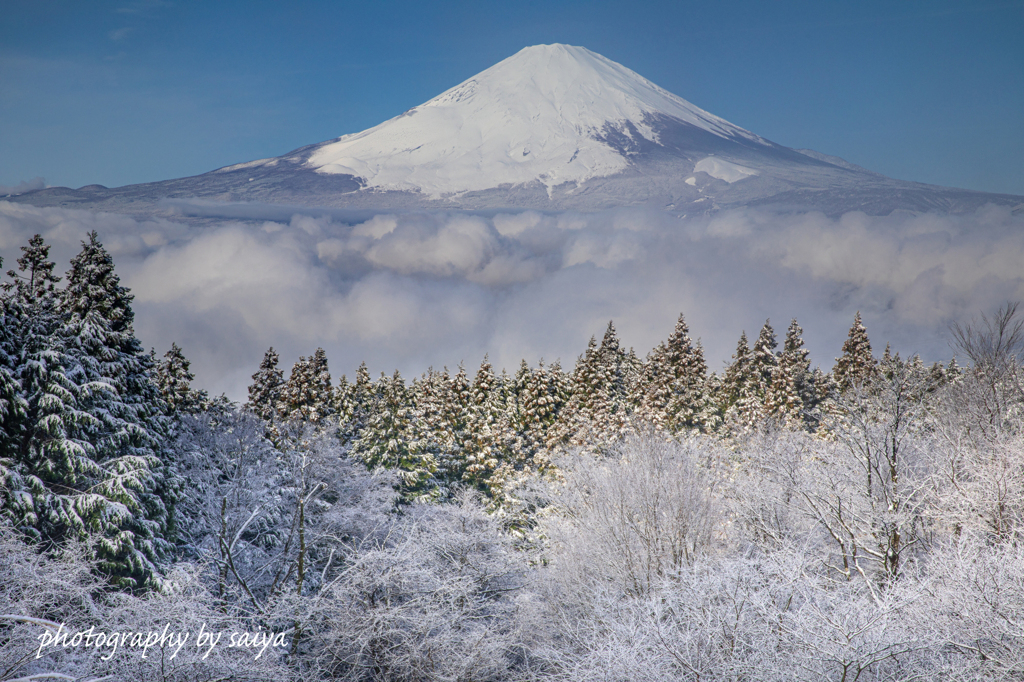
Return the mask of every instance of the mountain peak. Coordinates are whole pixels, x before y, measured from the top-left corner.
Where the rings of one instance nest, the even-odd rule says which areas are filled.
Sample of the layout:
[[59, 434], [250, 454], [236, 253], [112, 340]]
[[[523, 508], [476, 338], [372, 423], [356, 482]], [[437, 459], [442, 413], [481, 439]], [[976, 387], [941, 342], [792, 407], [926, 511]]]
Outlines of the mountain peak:
[[606, 141], [611, 136], [658, 143], [658, 134], [651, 122], [657, 117], [668, 117], [723, 138], [762, 142], [757, 136], [711, 114], [670, 93], [623, 66], [583, 47], [556, 44], [529, 46], [427, 102], [373, 128], [323, 144], [308, 158], [307, 166], [323, 174], [345, 174], [361, 178], [368, 188], [417, 191], [434, 198], [495, 187], [539, 182], [551, 189], [564, 183], [580, 184], [591, 178], [612, 175], [628, 168], [631, 159]]

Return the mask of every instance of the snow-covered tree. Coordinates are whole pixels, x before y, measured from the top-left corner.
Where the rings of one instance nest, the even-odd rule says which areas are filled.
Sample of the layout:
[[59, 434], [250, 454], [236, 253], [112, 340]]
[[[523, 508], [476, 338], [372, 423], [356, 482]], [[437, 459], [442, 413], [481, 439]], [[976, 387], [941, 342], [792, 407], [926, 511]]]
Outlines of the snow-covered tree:
[[640, 385], [643, 389], [643, 394], [640, 398], [640, 410], [643, 418], [659, 429], [674, 433], [684, 429], [705, 428], [709, 407], [708, 397], [705, 390], [707, 368], [700, 343], [693, 344], [684, 318], [681, 314], [670, 337], [654, 349], [649, 356]]
[[160, 537], [167, 525], [167, 506], [173, 497], [161, 458], [167, 431], [160, 395], [153, 381], [152, 362], [135, 336], [132, 324], [134, 316], [129, 303], [134, 299], [127, 288], [121, 286], [111, 258], [93, 231], [71, 264], [62, 298], [67, 352], [78, 365], [73, 377], [80, 388], [79, 407], [94, 418], [85, 434], [105, 475], [91, 490], [130, 510], [130, 522], [119, 527], [131, 533], [119, 533], [97, 544], [101, 567], [113, 573], [133, 573], [136, 580], [145, 580], [160, 548], [165, 546]]
[[463, 445], [462, 454], [466, 463], [463, 481], [480, 490], [495, 495], [497, 483], [492, 477], [507, 457], [506, 450], [512, 440], [508, 431], [503, 382], [494, 375], [492, 366], [485, 355], [470, 388], [470, 397], [466, 428], [467, 437]]
[[345, 382], [341, 383], [335, 393], [335, 407], [338, 417], [338, 436], [342, 443], [351, 446], [358, 438], [369, 418], [374, 394], [374, 387], [366, 365], [363, 361], [357, 370], [355, 381], [351, 383]]
[[285, 418], [319, 425], [323, 419], [333, 413], [333, 391], [325, 350], [318, 348], [309, 359], [302, 357], [294, 364], [289, 378], [281, 392], [279, 411]]
[[631, 369], [628, 354], [621, 349], [613, 322], [610, 321], [599, 347], [592, 337], [584, 354], [579, 357], [570, 379], [571, 387], [566, 407], [561, 412], [554, 441], [566, 446], [585, 446], [603, 449], [631, 433], [633, 405], [631, 401], [629, 379]]
[[[139, 586], [152, 575], [166, 521], [166, 509], [159, 493], [163, 478], [159, 456], [163, 431], [159, 398], [149, 379], [149, 365], [131, 329], [130, 294], [119, 286], [108, 256], [94, 235], [72, 263], [67, 291], [58, 292], [48, 247], [38, 235], [33, 237], [19, 262], [20, 273], [10, 272], [11, 281], [5, 283], [4, 318], [12, 340], [8, 357], [22, 396], [17, 413], [7, 410], [5, 454], [0, 461], [3, 480], [3, 514], [30, 537], [57, 545], [67, 540], [83, 540], [102, 571], [123, 586]], [[104, 305], [104, 292], [109, 290], [116, 305]]]
[[397, 369], [392, 377], [382, 374], [375, 384], [367, 422], [354, 446], [354, 454], [372, 469], [380, 467], [394, 471], [401, 483], [404, 495], [410, 499], [433, 495], [432, 479], [437, 469], [437, 461], [428, 453], [424, 453], [418, 438], [420, 431], [416, 422], [415, 407], [409, 390]]
[[788, 328], [782, 351], [778, 356], [778, 362], [769, 385], [765, 401], [765, 408], [768, 415], [791, 427], [801, 427], [809, 417], [814, 404], [813, 388], [811, 382], [810, 362], [808, 358], [809, 352], [804, 346], [801, 328], [794, 318]]
[[189, 413], [194, 413], [202, 409], [209, 399], [205, 390], [199, 389], [192, 389], [191, 382], [196, 376], [190, 371], [190, 362], [185, 356], [182, 350], [177, 344], [172, 342], [172, 346], [156, 366], [156, 384], [170, 414], [175, 414], [180, 412]]
[[876, 372], [877, 361], [873, 358], [870, 342], [867, 335], [866, 329], [862, 322], [860, 312], [858, 311], [842, 348], [842, 356], [836, 359], [836, 363], [833, 369], [833, 373], [838, 390], [845, 391], [856, 385], [862, 384], [872, 378]]
[[280, 401], [284, 384], [283, 371], [278, 368], [279, 355], [271, 346], [265, 354], [258, 371], [252, 375], [253, 382], [248, 389], [249, 400], [246, 407], [264, 421], [273, 422], [277, 416], [277, 408]]
[[767, 341], [774, 340], [774, 335], [763, 340], [764, 335], [764, 329], [759, 339], [760, 348], [757, 356], [749, 346], [745, 331], [741, 335], [732, 362], [725, 370], [720, 384], [718, 401], [726, 425], [731, 429], [747, 430], [763, 422], [765, 417], [764, 402], [765, 351], [768, 347]]

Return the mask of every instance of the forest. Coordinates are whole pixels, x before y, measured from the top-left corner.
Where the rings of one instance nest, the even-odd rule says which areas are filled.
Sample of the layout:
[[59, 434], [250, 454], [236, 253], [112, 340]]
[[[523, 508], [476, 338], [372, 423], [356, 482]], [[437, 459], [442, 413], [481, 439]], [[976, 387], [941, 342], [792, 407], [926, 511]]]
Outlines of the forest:
[[184, 350], [175, 345], [160, 357], [135, 338], [131, 292], [121, 284], [112, 259], [93, 231], [61, 278], [41, 236], [32, 237], [1, 286], [0, 333], [0, 681], [64, 680], [641, 681], [712, 680], [1024, 680], [1024, 374], [1024, 317], [1013, 302], [948, 330], [956, 360], [929, 365], [886, 348], [877, 357], [858, 312], [834, 367], [813, 369], [796, 319], [781, 341], [767, 320], [752, 344], [744, 332], [728, 365], [712, 372], [681, 314], [667, 338], [643, 357], [621, 346], [613, 323], [569, 366], [524, 362], [510, 374], [484, 359], [477, 370], [434, 368], [408, 382], [397, 372], [372, 378], [365, 364], [335, 382], [319, 347], [285, 373], [272, 347], [254, 373], [244, 406], [196, 388]]

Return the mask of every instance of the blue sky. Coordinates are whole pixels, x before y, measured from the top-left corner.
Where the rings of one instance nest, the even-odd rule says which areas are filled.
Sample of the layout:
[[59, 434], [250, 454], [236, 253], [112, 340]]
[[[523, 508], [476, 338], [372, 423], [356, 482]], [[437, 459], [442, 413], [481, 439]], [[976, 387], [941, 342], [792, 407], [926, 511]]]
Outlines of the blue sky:
[[282, 154], [295, 148], [370, 127], [428, 99], [528, 45], [557, 42], [581, 45], [615, 60], [699, 106], [783, 145], [826, 152], [897, 178], [997, 192], [1024, 193], [1024, 1], [837, 2], [467, 2], [246, 2], [4, 0], [0, 30], [0, 186], [41, 176], [51, 185], [121, 185], [197, 174], [231, 163]]

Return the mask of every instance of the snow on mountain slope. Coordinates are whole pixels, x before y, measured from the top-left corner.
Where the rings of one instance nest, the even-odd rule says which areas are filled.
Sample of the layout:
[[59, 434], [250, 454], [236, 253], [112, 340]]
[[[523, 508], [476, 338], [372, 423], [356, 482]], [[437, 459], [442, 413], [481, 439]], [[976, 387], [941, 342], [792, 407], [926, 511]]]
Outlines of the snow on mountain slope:
[[757, 171], [737, 164], [713, 157], [708, 157], [697, 162], [694, 168], [694, 172], [704, 172], [713, 177], [724, 181], [730, 184], [751, 176], [758, 175]]
[[591, 178], [613, 175], [629, 166], [628, 158], [599, 138], [613, 133], [658, 143], [658, 133], [648, 124], [652, 116], [670, 117], [725, 139], [767, 143], [759, 137], [693, 105], [626, 68], [584, 48], [557, 44], [528, 47], [420, 106], [368, 130], [322, 144], [309, 158], [305, 166], [324, 174], [345, 174], [362, 178], [368, 188], [417, 191], [434, 198], [476, 190], [540, 181], [548, 190], [563, 183], [581, 183]]
[[[627, 68], [583, 48], [556, 44], [528, 47], [422, 105], [369, 130], [303, 146], [281, 156], [234, 164], [196, 176], [122, 187], [42, 188], [7, 199], [20, 203], [138, 213], [191, 211], [196, 220], [206, 220], [226, 206], [244, 204], [343, 208], [356, 211], [399, 210], [491, 210], [596, 211], [629, 206], [644, 206], [686, 216], [745, 206], [819, 210], [831, 216], [854, 210], [881, 216], [896, 210], [966, 212], [988, 203], [1017, 207], [1022, 198], [930, 186], [889, 178], [813, 150], [796, 150], [771, 142], [703, 110], [657, 86]], [[259, 214], [244, 207], [244, 215]]]

